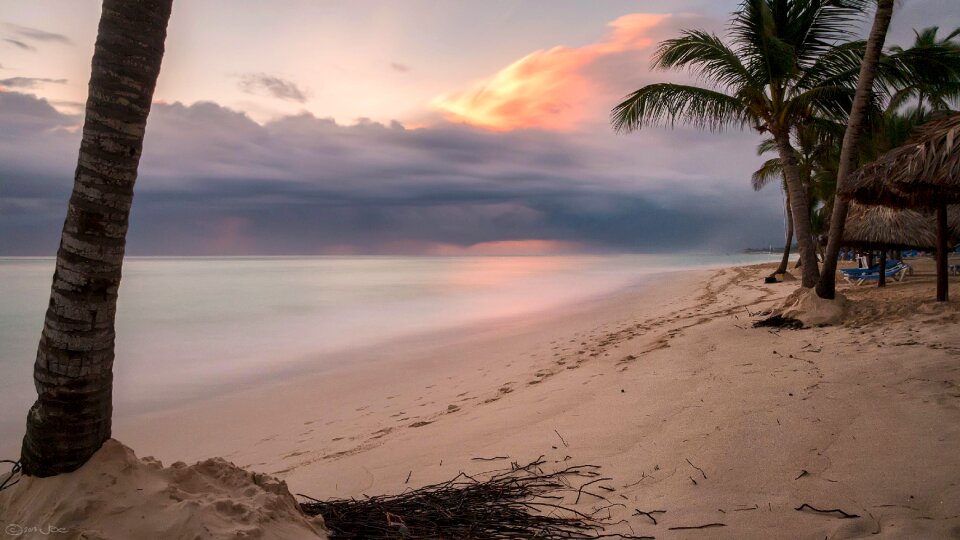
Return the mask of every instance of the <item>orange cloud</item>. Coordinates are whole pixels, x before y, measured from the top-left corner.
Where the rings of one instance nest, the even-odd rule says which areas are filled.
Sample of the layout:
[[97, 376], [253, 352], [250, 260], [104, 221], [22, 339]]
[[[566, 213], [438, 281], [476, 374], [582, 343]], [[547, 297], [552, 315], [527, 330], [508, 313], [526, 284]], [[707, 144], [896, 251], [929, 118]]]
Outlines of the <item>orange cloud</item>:
[[619, 18], [609, 24], [612, 29], [601, 42], [577, 48], [559, 46], [534, 52], [508, 66], [474, 88], [461, 93], [440, 96], [432, 102], [448, 120], [465, 123], [494, 130], [506, 131], [521, 128], [538, 128], [556, 130], [568, 130], [576, 125], [584, 113], [584, 103], [595, 89], [583, 72], [585, 68], [605, 56], [648, 47], [653, 43], [647, 32], [670, 16], [663, 14], [631, 14]]

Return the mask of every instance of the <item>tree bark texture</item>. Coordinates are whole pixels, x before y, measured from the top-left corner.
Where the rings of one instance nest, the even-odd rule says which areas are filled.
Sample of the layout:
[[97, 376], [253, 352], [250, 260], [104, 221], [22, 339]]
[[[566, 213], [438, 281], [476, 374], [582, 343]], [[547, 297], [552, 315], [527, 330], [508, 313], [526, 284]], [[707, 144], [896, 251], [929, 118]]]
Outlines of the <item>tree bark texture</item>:
[[21, 458], [24, 473], [33, 476], [51, 476], [80, 468], [111, 434], [112, 394], [116, 304], [129, 216], [148, 114], [162, 59], [172, 0], [104, 0], [93, 60], [79, 159], [57, 257], [50, 298], [34, 368], [34, 377], [38, 398], [29, 411]]
[[809, 204], [807, 194], [801, 178], [795, 150], [790, 143], [789, 132], [781, 131], [772, 134], [776, 141], [787, 185], [788, 198], [791, 205], [794, 227], [800, 253], [802, 276], [801, 285], [806, 288], [814, 288], [819, 280], [819, 270], [816, 252], [816, 247], [812, 232]]
[[943, 302], [948, 301], [948, 281], [949, 277], [948, 272], [948, 240], [949, 234], [947, 214], [947, 205], [942, 203], [937, 206], [937, 245], [936, 260], [937, 282], [937, 300]]
[[886, 271], [887, 253], [885, 249], [880, 251], [879, 258], [879, 270], [880, 272], [878, 280], [878, 287], [886, 287]]
[[780, 265], [774, 274], [784, 274], [787, 272], [793, 239], [794, 233], [794, 227], [792, 211], [788, 193], [785, 197], [785, 202], [787, 221], [787, 228], [786, 241], [783, 256]]

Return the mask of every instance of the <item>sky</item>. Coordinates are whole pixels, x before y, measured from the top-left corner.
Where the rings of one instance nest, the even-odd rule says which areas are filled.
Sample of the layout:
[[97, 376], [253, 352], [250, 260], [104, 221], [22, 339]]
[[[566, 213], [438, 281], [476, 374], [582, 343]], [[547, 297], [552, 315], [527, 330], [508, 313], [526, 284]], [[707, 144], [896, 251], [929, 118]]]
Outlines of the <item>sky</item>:
[[[703, 133], [688, 128], [648, 129], [636, 134], [616, 135], [609, 126], [609, 110], [627, 93], [652, 82], [689, 81], [688, 75], [649, 70], [655, 44], [691, 27], [722, 33], [736, 0], [281, 0], [174, 0], [162, 69], [149, 120], [128, 237], [128, 255], [524, 254], [693, 251], [728, 252], [783, 243], [783, 196], [773, 187], [755, 194], [748, 179], [764, 158], [756, 156], [757, 134], [748, 132]], [[72, 183], [100, 6], [95, 0], [0, 0], [0, 256], [54, 255]], [[901, 0], [887, 44], [908, 45], [913, 29], [936, 24], [947, 30], [960, 26], [956, 0]]]

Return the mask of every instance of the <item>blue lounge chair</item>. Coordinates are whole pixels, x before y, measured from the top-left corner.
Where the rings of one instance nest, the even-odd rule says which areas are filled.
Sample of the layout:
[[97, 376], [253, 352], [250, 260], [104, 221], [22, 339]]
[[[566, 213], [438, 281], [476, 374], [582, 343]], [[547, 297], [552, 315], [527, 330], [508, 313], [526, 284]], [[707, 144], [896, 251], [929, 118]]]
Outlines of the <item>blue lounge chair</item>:
[[[860, 268], [842, 269], [840, 270], [844, 277], [851, 277], [868, 274], [877, 273], [879, 272], [879, 265], [868, 268]], [[886, 269], [890, 269], [902, 264], [901, 261], [892, 259], [886, 262]]]
[[[871, 273], [865, 273], [849, 276], [844, 274], [844, 279], [850, 283], [856, 286], [860, 285], [868, 281], [877, 281], [880, 277], [880, 273], [875, 270]], [[898, 281], [902, 281], [910, 267], [898, 261], [896, 265], [887, 269], [884, 273], [886, 277]]]

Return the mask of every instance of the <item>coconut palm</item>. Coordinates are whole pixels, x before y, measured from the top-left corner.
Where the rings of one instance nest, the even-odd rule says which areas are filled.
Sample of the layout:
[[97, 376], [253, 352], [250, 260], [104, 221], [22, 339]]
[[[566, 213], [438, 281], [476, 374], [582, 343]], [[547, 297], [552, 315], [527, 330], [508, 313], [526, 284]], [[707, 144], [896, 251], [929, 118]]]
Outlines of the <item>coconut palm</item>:
[[[823, 210], [819, 206], [826, 198], [823, 191], [827, 189], [832, 197], [834, 184], [823, 181], [825, 167], [828, 167], [831, 150], [835, 145], [838, 131], [842, 133], [842, 125], [830, 122], [813, 120], [794, 129], [793, 144], [796, 151], [796, 160], [801, 180], [808, 198], [811, 215], [811, 232], [816, 235], [822, 232], [817, 225], [823, 224], [817, 213]], [[783, 274], [787, 271], [793, 240], [794, 222], [784, 170], [780, 158], [767, 159], [751, 176], [751, 185], [756, 192], [777, 181], [784, 192], [787, 233], [783, 256], [780, 264], [774, 274]], [[771, 137], [761, 142], [757, 149], [758, 156], [777, 151], [777, 144]]]
[[111, 436], [112, 392], [112, 368], [114, 357], [114, 321], [128, 221], [148, 113], [160, 68], [172, 0], [104, 0], [94, 55], [78, 164], [57, 258], [50, 299], [33, 374], [39, 398], [29, 410], [21, 457], [23, 473], [35, 476], [49, 476], [76, 470]]
[[776, 178], [781, 181], [781, 186], [784, 196], [784, 207], [786, 232], [785, 237], [785, 244], [781, 261], [773, 275], [784, 274], [787, 272], [794, 236], [794, 222], [785, 180], [779, 158], [775, 158], [766, 161], [752, 176], [752, 185], [755, 191], [758, 191], [770, 184]]
[[888, 106], [888, 110], [897, 110], [910, 101], [916, 103], [916, 113], [922, 120], [930, 113], [955, 109], [960, 102], [960, 28], [954, 30], [942, 39], [938, 38], [939, 27], [933, 26], [918, 31], [914, 29], [915, 39], [914, 44], [907, 49], [897, 46], [891, 47], [889, 53], [890, 60], [897, 65], [897, 70], [901, 75], [894, 83], [895, 91]]
[[[873, 24], [868, 38], [858, 81], [857, 89], [842, 143], [837, 176], [837, 191], [842, 190], [847, 177], [857, 168], [860, 141], [868, 109], [872, 102], [874, 81], [879, 71], [882, 50], [893, 14], [894, 0], [878, 0]], [[849, 205], [844, 198], [834, 197], [827, 248], [824, 257], [823, 273], [817, 285], [816, 290], [818, 296], [825, 299], [833, 299], [835, 295], [837, 261], [842, 241]]]
[[767, 134], [775, 141], [784, 174], [803, 265], [802, 285], [809, 288], [815, 286], [819, 278], [815, 244], [811, 228], [809, 199], [804, 188], [791, 138], [794, 128], [813, 116], [841, 120], [849, 110], [862, 56], [862, 43], [851, 41], [869, 0], [744, 0], [733, 15], [729, 29], [728, 42], [706, 31], [686, 30], [679, 37], [662, 42], [654, 55], [653, 67], [663, 69], [690, 69], [706, 86], [665, 83], [648, 85], [631, 94], [612, 110], [612, 124], [619, 133], [637, 130], [646, 125], [674, 125], [678, 120], [701, 129], [748, 128]]

